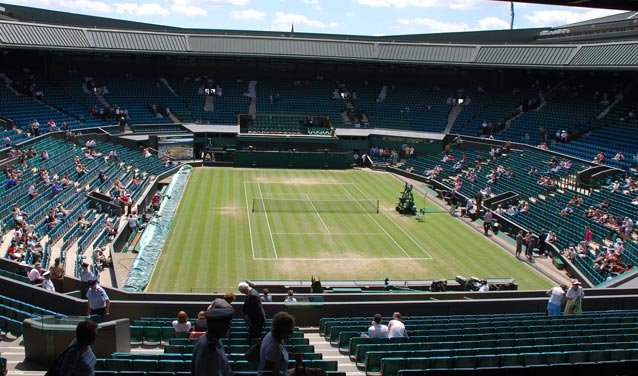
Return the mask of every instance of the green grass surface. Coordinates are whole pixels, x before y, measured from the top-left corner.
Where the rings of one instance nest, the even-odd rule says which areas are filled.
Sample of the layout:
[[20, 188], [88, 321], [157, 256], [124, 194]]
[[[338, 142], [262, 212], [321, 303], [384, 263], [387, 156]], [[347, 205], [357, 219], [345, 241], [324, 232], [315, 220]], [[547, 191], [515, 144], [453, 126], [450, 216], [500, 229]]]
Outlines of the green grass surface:
[[[550, 288], [552, 284], [544, 276], [509, 255], [505, 251], [478, 232], [441, 210], [426, 214], [422, 222], [411, 216], [401, 215], [394, 209], [403, 191], [403, 184], [389, 173], [360, 170], [333, 171], [212, 168], [196, 168], [193, 172], [183, 195], [164, 249], [147, 290], [173, 292], [214, 292], [235, 291], [237, 283], [243, 279], [266, 280], [309, 280], [311, 276], [318, 276], [323, 280], [382, 280], [386, 278], [401, 280], [453, 279], [457, 275], [487, 278], [514, 278], [522, 291]], [[282, 199], [253, 211], [254, 198]], [[439, 208], [415, 192], [416, 207]], [[374, 209], [374, 205], [347, 203], [356, 200], [379, 200], [379, 214]], [[325, 201], [346, 201], [332, 205]]]

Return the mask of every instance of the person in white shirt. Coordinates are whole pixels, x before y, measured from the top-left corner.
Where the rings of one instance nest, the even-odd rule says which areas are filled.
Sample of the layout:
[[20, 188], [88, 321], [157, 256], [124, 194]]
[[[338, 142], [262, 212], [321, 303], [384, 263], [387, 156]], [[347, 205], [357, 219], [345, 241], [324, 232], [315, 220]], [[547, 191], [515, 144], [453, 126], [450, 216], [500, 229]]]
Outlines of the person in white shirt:
[[566, 314], [577, 314], [582, 313], [582, 300], [584, 297], [584, 291], [579, 280], [572, 280], [572, 285], [566, 293], [565, 297], [567, 301], [566, 306], [564, 312]]
[[407, 335], [404, 323], [402, 321], [402, 316], [400, 312], [393, 312], [393, 319], [389, 321], [388, 326], [388, 338], [402, 337], [406, 337]]
[[372, 326], [370, 326], [368, 330], [368, 334], [369, 338], [388, 338], [388, 326], [380, 323], [383, 321], [380, 313], [375, 314], [373, 319]]
[[42, 282], [42, 287], [46, 290], [50, 291], [55, 292], [55, 288], [51, 280], [51, 273], [50, 271], [46, 271], [43, 275], [44, 279]]
[[561, 307], [562, 303], [565, 298], [565, 294], [567, 287], [564, 283], [559, 286], [554, 287], [546, 292], [546, 295], [550, 297], [547, 306], [547, 316], [561, 316]]
[[292, 289], [288, 291], [287, 296], [284, 301], [284, 303], [296, 303], [297, 301], [297, 299], [292, 295], [294, 295], [294, 291]]

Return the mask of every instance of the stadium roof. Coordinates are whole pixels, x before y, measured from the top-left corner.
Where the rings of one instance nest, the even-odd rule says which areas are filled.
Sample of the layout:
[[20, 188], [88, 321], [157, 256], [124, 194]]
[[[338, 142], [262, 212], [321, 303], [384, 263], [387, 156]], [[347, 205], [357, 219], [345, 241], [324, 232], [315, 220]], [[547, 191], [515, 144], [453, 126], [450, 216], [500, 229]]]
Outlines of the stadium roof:
[[[562, 6], [586, 7], [591, 8], [606, 9], [629, 10], [638, 10], [638, 0], [516, 0], [517, 3], [529, 3]], [[494, 0], [497, 1], [503, 1], [510, 2], [510, 0]]]
[[557, 28], [565, 28], [585, 26], [622, 21], [633, 20], [638, 20], [638, 11], [629, 11], [631, 12], [626, 12], [598, 18], [591, 20], [583, 21], [565, 25], [564, 25]]
[[[526, 68], [593, 69], [625, 69], [638, 70], [638, 29], [630, 25], [616, 32], [628, 41], [612, 40], [613, 33], [595, 31], [596, 43], [561, 40], [564, 30], [531, 29], [527, 30], [475, 32], [404, 36], [368, 37], [340, 35], [214, 30], [189, 30], [17, 6], [7, 5], [5, 14], [14, 20], [0, 20], [0, 48], [93, 53], [150, 54], [224, 57], [250, 59], [260, 58], [339, 62], [405, 64], [414, 65]], [[567, 37], [574, 38], [576, 33], [568, 30]], [[609, 34], [611, 39], [604, 39]], [[580, 34], [592, 32], [588, 30]]]

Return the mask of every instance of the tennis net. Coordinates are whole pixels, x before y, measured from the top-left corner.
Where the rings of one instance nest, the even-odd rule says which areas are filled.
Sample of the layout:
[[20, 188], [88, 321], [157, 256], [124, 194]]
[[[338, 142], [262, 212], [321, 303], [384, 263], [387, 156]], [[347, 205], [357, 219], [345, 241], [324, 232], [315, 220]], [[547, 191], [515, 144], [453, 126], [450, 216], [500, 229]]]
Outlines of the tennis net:
[[331, 200], [299, 199], [263, 198], [253, 198], [252, 203], [252, 212], [313, 212], [336, 213], [379, 213], [379, 200]]

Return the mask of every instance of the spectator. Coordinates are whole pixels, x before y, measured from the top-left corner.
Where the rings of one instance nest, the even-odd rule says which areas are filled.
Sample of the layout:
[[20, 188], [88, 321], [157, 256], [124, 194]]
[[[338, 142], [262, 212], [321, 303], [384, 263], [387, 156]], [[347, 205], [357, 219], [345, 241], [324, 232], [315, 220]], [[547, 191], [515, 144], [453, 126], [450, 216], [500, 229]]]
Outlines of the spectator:
[[294, 292], [291, 288], [290, 290], [288, 290], [287, 296], [284, 301], [284, 303], [288, 304], [289, 303], [296, 303], [297, 301], [297, 300], [294, 296]]
[[582, 313], [582, 300], [584, 296], [584, 290], [582, 289], [580, 281], [574, 279], [572, 281], [572, 285], [566, 293], [565, 297], [567, 301], [564, 313], [567, 314], [578, 314]]
[[63, 376], [86, 375], [93, 375], [97, 359], [91, 347], [95, 341], [97, 334], [98, 325], [94, 322], [90, 320], [86, 320], [77, 324], [76, 331], [76, 337], [71, 343], [62, 361], [59, 375]]
[[88, 281], [89, 286], [89, 290], [87, 292], [88, 307], [87, 312], [87, 316], [95, 315], [99, 316], [102, 321], [105, 317], [110, 315], [110, 300], [104, 289], [98, 284], [97, 279], [94, 277]]
[[565, 298], [565, 293], [568, 287], [564, 284], [560, 284], [560, 286], [549, 289], [545, 294], [550, 297], [547, 306], [547, 316], [561, 316], [561, 308], [563, 301]]
[[265, 288], [263, 288], [261, 298], [262, 302], [272, 302], [272, 297], [273, 296], [269, 295], [269, 289]]
[[489, 235], [488, 232], [491, 226], [492, 219], [493, 217], [492, 212], [488, 210], [488, 211], [485, 212], [483, 220], [484, 235], [488, 236]]
[[195, 332], [203, 332], [207, 331], [207, 321], [205, 315], [205, 311], [201, 311], [198, 313], [198, 317], [197, 319], [194, 323], [193, 330]]
[[82, 264], [82, 268], [80, 272], [81, 290], [81, 298], [86, 300], [86, 296], [89, 289], [89, 281], [97, 279], [96, 278], [96, 277], [89, 269], [89, 264], [85, 262], [83, 263]]
[[189, 333], [191, 329], [191, 324], [185, 311], [180, 311], [177, 316], [177, 320], [173, 320], [172, 325], [175, 331], [175, 333]]
[[191, 364], [191, 376], [207, 376], [211, 375], [220, 376], [232, 376], [233, 372], [225, 352], [221, 339], [228, 337], [234, 310], [228, 303], [223, 300], [219, 299], [219, 304], [215, 304], [214, 308], [206, 311], [204, 314], [207, 330], [205, 335], [200, 336], [194, 346]]
[[[258, 370], [261, 372], [266, 371], [270, 371], [273, 376], [283, 376], [287, 375], [288, 364], [289, 360], [289, 354], [284, 345], [284, 341], [290, 337], [294, 330], [295, 325], [295, 321], [293, 316], [286, 312], [279, 312], [273, 316], [270, 332], [263, 338], [261, 345]], [[300, 361], [301, 355], [295, 355], [296, 359]]]
[[28, 277], [31, 282], [35, 284], [41, 283], [44, 279], [42, 276], [43, 271], [42, 270], [41, 265], [40, 263], [36, 263], [33, 268], [29, 271]]
[[55, 288], [51, 280], [51, 273], [50, 271], [46, 271], [43, 275], [44, 278], [42, 282], [42, 287], [46, 290], [50, 291], [55, 292]]
[[56, 290], [61, 293], [65, 292], [64, 289], [64, 285], [65, 269], [61, 262], [60, 257], [54, 259], [54, 265], [51, 266], [49, 270], [51, 275], [51, 278]]
[[388, 338], [402, 337], [406, 337], [407, 335], [406, 331], [405, 326], [402, 320], [402, 316], [400, 312], [393, 312], [393, 319], [389, 321], [388, 326]]
[[249, 338], [261, 338], [262, 328], [265, 321], [265, 313], [263, 309], [261, 300], [257, 291], [245, 281], [239, 283], [238, 288], [239, 291], [246, 295], [242, 310], [244, 315], [245, 320], [249, 330]]
[[382, 321], [382, 315], [378, 313], [373, 316], [372, 326], [368, 327], [368, 336], [371, 338], [388, 338], [388, 326], [381, 323]]

